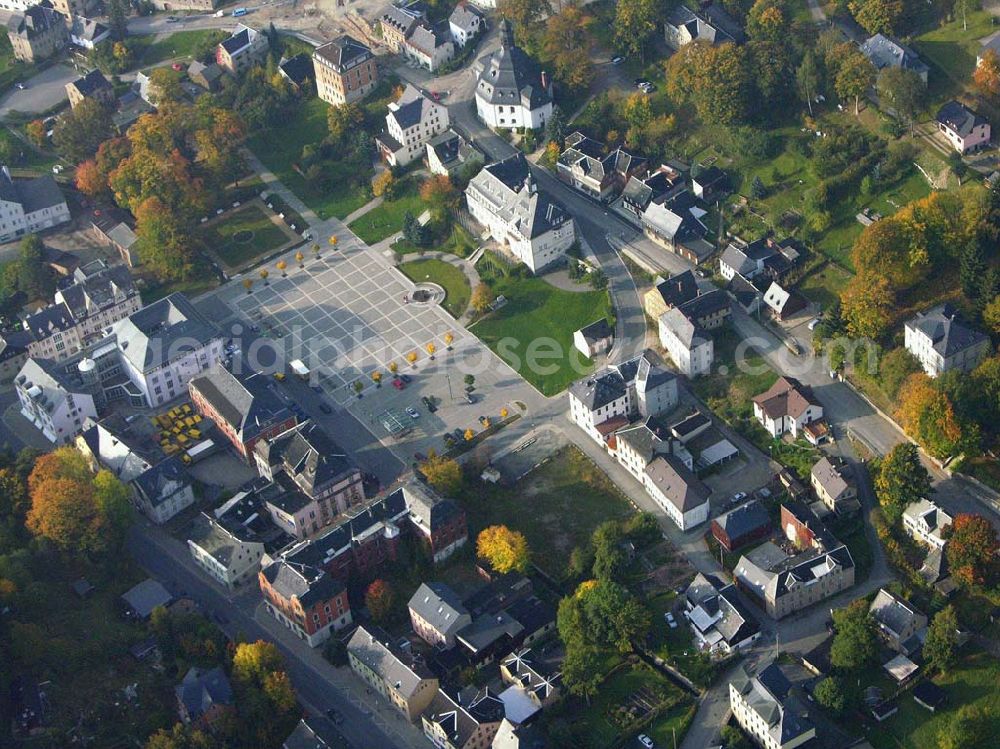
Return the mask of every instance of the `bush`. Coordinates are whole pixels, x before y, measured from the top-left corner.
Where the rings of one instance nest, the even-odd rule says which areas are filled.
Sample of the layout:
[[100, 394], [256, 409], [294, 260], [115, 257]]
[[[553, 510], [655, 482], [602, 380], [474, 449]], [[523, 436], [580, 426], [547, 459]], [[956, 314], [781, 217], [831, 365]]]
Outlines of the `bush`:
[[739, 155], [745, 158], [751, 158], [760, 160], [772, 158], [781, 151], [782, 141], [780, 137], [772, 133], [748, 126], [732, 127], [729, 134], [733, 146]]
[[323, 649], [323, 656], [330, 664], [336, 667], [341, 667], [347, 665], [348, 661], [348, 657], [346, 645], [339, 639], [335, 636], [331, 636], [326, 642]]

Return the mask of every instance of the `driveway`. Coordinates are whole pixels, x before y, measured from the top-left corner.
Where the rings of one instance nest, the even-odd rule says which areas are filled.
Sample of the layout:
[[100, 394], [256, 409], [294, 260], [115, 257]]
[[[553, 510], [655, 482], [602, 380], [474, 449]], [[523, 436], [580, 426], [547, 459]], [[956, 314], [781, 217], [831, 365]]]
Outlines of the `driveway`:
[[5, 117], [14, 112], [31, 114], [44, 112], [61, 103], [66, 101], [65, 85], [81, 76], [68, 64], [60, 63], [46, 69], [26, 81], [24, 90], [12, 88], [0, 98], [0, 117]]

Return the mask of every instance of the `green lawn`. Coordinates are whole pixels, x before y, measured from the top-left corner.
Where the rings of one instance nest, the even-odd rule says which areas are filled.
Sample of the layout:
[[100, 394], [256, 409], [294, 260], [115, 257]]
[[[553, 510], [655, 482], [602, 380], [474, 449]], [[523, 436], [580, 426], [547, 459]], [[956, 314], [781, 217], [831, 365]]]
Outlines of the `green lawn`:
[[398, 256], [404, 256], [410, 254], [424, 252], [430, 250], [445, 252], [464, 258], [470, 256], [475, 250], [477, 246], [476, 240], [461, 226], [456, 223], [451, 228], [448, 237], [441, 243], [434, 242], [428, 247], [419, 247], [404, 239], [401, 239], [393, 244], [393, 251]]
[[664, 613], [672, 610], [678, 596], [670, 591], [653, 597], [646, 602], [653, 615], [653, 621], [650, 645], [652, 651], [674, 666], [700, 687], [707, 688], [713, 681], [717, 672], [709, 657], [698, 652], [693, 641], [693, 634], [687, 621], [681, 616], [677, 614], [678, 627], [670, 628], [664, 619]]
[[6, 165], [12, 168], [36, 169], [42, 172], [50, 172], [52, 166], [60, 162], [56, 157], [45, 155], [13, 134], [9, 129], [0, 127], [0, 140], [4, 145], [4, 149], [9, 148], [14, 157]]
[[416, 179], [411, 177], [398, 186], [396, 194], [392, 200], [385, 200], [378, 206], [352, 222], [349, 227], [363, 242], [372, 245], [402, 230], [404, 215], [408, 212], [417, 217], [426, 209], [419, 195], [419, 184]]
[[711, 375], [693, 380], [692, 389], [703, 400], [722, 418], [733, 425], [752, 421], [752, 405], [750, 400], [753, 396], [765, 391], [776, 381], [777, 375], [754, 348], [741, 345], [741, 341], [731, 329], [727, 328], [714, 333], [715, 369]]
[[155, 35], [140, 35], [128, 38], [136, 58], [136, 65], [143, 68], [155, 65], [176, 58], [192, 57], [196, 51], [211, 40], [218, 42], [228, 37], [227, 33], [217, 30], [192, 30], [188, 31], [179, 31], [157, 40]]
[[573, 332], [609, 314], [610, 302], [606, 291], [571, 292], [557, 289], [540, 278], [522, 279], [506, 279], [494, 285], [493, 294], [507, 297], [507, 305], [476, 323], [473, 331], [528, 381], [548, 397], [559, 393], [571, 383], [592, 371], [594, 364], [572, 347]]
[[819, 304], [823, 310], [827, 309], [838, 300], [841, 293], [851, 279], [851, 275], [835, 265], [827, 263], [808, 274], [798, 285], [798, 290], [808, 299]]
[[231, 268], [236, 268], [260, 256], [273, 252], [288, 242], [289, 238], [273, 221], [271, 216], [256, 205], [250, 205], [240, 209], [202, 232], [202, 238], [208, 250], [216, 253], [225, 264]]
[[939, 71], [951, 79], [953, 93], [969, 87], [980, 47], [979, 40], [997, 30], [991, 23], [991, 15], [984, 10], [970, 11], [967, 16], [968, 30], [964, 29], [960, 15], [953, 21], [918, 36], [913, 42], [913, 47], [927, 62], [932, 64], [931, 78]]
[[155, 279], [147, 279], [147, 284], [142, 290], [142, 298], [147, 304], [177, 292], [183, 293], [191, 299], [220, 286], [218, 278], [205, 262], [196, 266], [189, 279], [163, 282]]
[[1000, 679], [1000, 662], [983, 652], [977, 652], [970, 655], [946, 675], [935, 678], [934, 682], [945, 690], [948, 700], [947, 706], [936, 713], [931, 713], [915, 703], [907, 693], [899, 700], [899, 712], [872, 730], [868, 737], [875, 749], [937, 749], [939, 732], [945, 728], [959, 706], [973, 704], [979, 706], [993, 716], [993, 726], [988, 735], [997, 735], [1000, 731], [1000, 693], [997, 689], [997, 684]]
[[0, 91], [6, 91], [18, 81], [29, 77], [35, 70], [33, 65], [14, 60], [12, 45], [5, 33], [0, 39]]
[[464, 313], [468, 305], [471, 292], [471, 287], [463, 271], [442, 260], [436, 259], [423, 259], [404, 263], [398, 267], [405, 275], [416, 283], [427, 281], [438, 284], [444, 288], [446, 296], [443, 306], [453, 317], [458, 318]]
[[332, 160], [326, 168], [335, 170], [331, 183], [338, 186], [334, 189], [324, 190], [307, 182], [294, 168], [301, 156], [304, 145], [318, 143], [328, 134], [327, 115], [328, 105], [317, 97], [312, 97], [302, 103], [290, 121], [282, 125], [280, 131], [262, 131], [248, 140], [248, 147], [278, 179], [318, 215], [322, 220], [332, 217], [343, 218], [369, 201], [370, 197], [367, 191], [356, 186], [351, 178], [355, 176], [356, 165], [349, 163], [339, 164]]
[[599, 468], [575, 447], [566, 447], [541, 466], [525, 476], [512, 488], [490, 485], [475, 480], [463, 487], [459, 499], [467, 513], [471, 537], [490, 525], [503, 524], [524, 534], [531, 549], [534, 563], [557, 580], [564, 578], [572, 549], [586, 543], [599, 524], [609, 519], [623, 519], [635, 513], [627, 499]]

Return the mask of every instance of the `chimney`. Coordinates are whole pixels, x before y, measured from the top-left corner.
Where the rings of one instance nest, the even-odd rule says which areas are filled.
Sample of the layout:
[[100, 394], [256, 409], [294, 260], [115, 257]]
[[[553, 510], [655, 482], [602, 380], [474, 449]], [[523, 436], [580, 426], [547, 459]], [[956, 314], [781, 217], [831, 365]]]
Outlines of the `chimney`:
[[549, 82], [547, 73], [543, 70], [541, 73], [541, 85], [544, 91], [549, 91]]

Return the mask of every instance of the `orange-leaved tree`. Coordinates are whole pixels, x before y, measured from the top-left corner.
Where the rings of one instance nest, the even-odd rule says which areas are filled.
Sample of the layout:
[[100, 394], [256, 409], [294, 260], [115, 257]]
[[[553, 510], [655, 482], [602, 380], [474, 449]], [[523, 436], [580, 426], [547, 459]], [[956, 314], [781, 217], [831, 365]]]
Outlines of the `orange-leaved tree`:
[[481, 531], [477, 538], [477, 554], [488, 561], [497, 573], [503, 574], [512, 571], [523, 572], [527, 570], [530, 560], [530, 551], [527, 541], [522, 533], [514, 531], [503, 525], [493, 525]]

